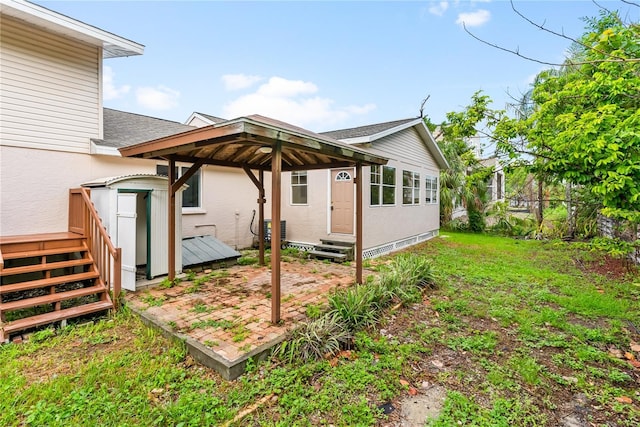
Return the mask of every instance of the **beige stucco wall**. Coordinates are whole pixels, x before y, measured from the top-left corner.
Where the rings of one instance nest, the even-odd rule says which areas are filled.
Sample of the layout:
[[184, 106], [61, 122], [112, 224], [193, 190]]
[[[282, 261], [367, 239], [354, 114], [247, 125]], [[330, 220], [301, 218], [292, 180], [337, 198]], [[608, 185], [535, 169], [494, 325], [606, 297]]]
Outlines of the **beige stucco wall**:
[[[68, 218], [68, 189], [77, 187], [86, 182], [100, 178], [141, 173], [155, 174], [157, 162], [152, 160], [130, 159], [108, 156], [83, 154], [0, 146], [0, 235], [9, 235], [66, 231]], [[202, 193], [203, 207], [196, 213], [183, 214], [183, 236], [190, 236], [208, 234], [213, 235], [233, 247], [243, 248], [252, 245], [252, 236], [249, 230], [253, 208], [257, 210], [257, 190], [242, 170], [205, 166], [202, 175]], [[270, 217], [270, 204], [266, 205], [266, 217]], [[266, 174], [265, 181], [270, 182], [270, 175]], [[254, 226], [257, 227], [257, 213]]]

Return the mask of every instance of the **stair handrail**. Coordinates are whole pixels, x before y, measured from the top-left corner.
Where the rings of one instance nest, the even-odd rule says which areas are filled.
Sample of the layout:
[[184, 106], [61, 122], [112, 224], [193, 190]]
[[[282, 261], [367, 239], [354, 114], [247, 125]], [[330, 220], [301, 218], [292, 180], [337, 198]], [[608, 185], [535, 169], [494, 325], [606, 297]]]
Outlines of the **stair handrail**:
[[89, 250], [98, 269], [99, 274], [105, 285], [111, 289], [114, 307], [117, 307], [121, 290], [121, 276], [122, 264], [121, 249], [114, 246], [108, 233], [90, 197], [90, 191], [85, 188], [70, 189], [69, 224], [69, 231], [83, 234], [87, 239]]

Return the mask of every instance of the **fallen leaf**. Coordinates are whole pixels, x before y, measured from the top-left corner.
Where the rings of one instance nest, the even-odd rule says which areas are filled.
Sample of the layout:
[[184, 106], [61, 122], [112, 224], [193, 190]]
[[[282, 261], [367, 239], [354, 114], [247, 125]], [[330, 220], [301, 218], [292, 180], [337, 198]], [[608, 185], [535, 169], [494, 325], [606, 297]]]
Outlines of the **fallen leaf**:
[[636, 360], [630, 360], [629, 363], [637, 369], [640, 369], [640, 361]]
[[602, 289], [597, 289], [597, 292], [603, 294], [604, 294], [605, 291]]
[[401, 380], [399, 381], [402, 386], [409, 386], [409, 382], [403, 379], [399, 379]]
[[160, 394], [164, 392], [164, 389], [162, 388], [154, 388], [156, 389], [152, 389], [150, 393], [155, 394]]
[[610, 349], [609, 347], [609, 354], [613, 357], [621, 359], [623, 358], [623, 354], [622, 351], [616, 348], [611, 347]]
[[632, 399], [626, 396], [618, 396], [620, 397], [616, 397], [616, 399], [617, 401], [622, 403], [629, 404], [633, 403]]
[[626, 352], [625, 351], [624, 356], [627, 360], [635, 360], [635, 355], [633, 353], [629, 352]]
[[329, 362], [330, 366], [335, 367], [338, 365], [338, 359], [339, 358], [335, 357], [329, 360]]
[[417, 389], [413, 387], [409, 387], [408, 391], [409, 395], [410, 395], [414, 396], [418, 394], [418, 393]]
[[639, 344], [632, 342], [630, 346], [630, 348], [632, 351], [640, 353], [640, 344]]

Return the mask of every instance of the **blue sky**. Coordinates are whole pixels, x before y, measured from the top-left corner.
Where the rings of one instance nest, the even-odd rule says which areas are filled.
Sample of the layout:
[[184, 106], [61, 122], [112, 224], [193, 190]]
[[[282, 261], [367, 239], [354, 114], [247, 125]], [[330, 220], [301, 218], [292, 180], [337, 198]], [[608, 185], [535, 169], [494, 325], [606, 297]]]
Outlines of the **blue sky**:
[[[443, 121], [446, 112], [459, 110], [468, 104], [473, 93], [481, 89], [494, 99], [494, 108], [503, 108], [511, 95], [517, 96], [527, 90], [533, 77], [546, 67], [484, 45], [465, 33], [461, 21], [478, 37], [548, 62], [561, 62], [570, 42], [548, 34], [528, 24], [514, 13], [509, 1], [455, 1], [299, 2], [145, 1], [36, 1], [43, 6], [145, 45], [145, 55], [105, 60], [105, 106], [112, 108], [184, 122], [194, 110], [226, 118], [258, 113], [316, 131], [326, 131], [418, 116], [422, 99], [429, 95], [424, 112], [436, 122]], [[598, 16], [598, 6], [590, 1], [516, 1], [516, 7], [531, 19], [575, 38], [583, 33], [584, 23], [581, 18]], [[637, 22], [640, 9], [619, 1], [600, 0], [599, 4], [622, 14]]]

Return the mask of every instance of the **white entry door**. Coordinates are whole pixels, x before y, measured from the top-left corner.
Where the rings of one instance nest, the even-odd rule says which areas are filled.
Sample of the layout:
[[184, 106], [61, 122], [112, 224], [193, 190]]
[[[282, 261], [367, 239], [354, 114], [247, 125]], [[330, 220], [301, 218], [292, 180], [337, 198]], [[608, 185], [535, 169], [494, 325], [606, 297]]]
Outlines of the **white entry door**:
[[137, 195], [134, 193], [118, 193], [117, 200], [117, 246], [122, 249], [122, 288], [128, 290], [135, 291], [136, 279], [136, 219]]

